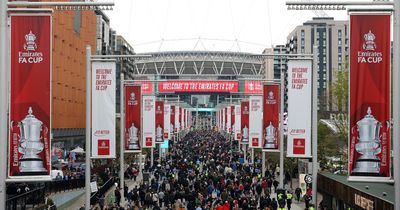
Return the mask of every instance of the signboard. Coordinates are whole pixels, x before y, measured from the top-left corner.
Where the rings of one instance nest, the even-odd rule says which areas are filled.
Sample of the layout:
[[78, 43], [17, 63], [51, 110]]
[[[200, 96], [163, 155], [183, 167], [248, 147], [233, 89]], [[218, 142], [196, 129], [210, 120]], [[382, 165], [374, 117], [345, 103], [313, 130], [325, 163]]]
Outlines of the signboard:
[[174, 131], [177, 132], [175, 133], [180, 132], [180, 108], [179, 106], [175, 106], [175, 126]]
[[279, 126], [280, 104], [280, 84], [264, 84], [263, 89], [263, 149], [268, 151], [273, 150], [278, 151], [279, 147]]
[[221, 93], [238, 92], [238, 81], [226, 80], [169, 80], [167, 81], [162, 81], [158, 82], [158, 92], [161, 93], [186, 92], [216, 92]]
[[390, 153], [391, 149], [390, 144], [390, 123], [391, 119], [390, 112], [390, 60], [391, 56], [390, 23], [391, 13], [376, 13], [372, 14], [360, 13], [351, 13], [350, 18], [350, 87], [350, 103], [349, 112], [350, 120], [348, 170], [350, 175], [349, 180], [355, 179], [367, 181], [374, 177], [372, 180], [382, 179], [386, 180], [390, 179]]
[[142, 102], [141, 85], [124, 84], [125, 100], [125, 115], [124, 113], [125, 119], [125, 151], [136, 151], [140, 150], [141, 146], [141, 131], [142, 133], [141, 117], [142, 111], [141, 113]]
[[[37, 179], [38, 177], [50, 179], [51, 167], [51, 144], [50, 140], [51, 124], [51, 70], [52, 72], [51, 60], [52, 20], [50, 14], [37, 14], [33, 15], [25, 14], [11, 14], [11, 61], [9, 118], [9, 131], [8, 176], [11, 178], [17, 178], [27, 180]], [[6, 154], [2, 154], [3, 158], [7, 158]]]
[[232, 129], [231, 126], [232, 126], [231, 123], [232, 123], [231, 120], [231, 106], [227, 106], [229, 107], [226, 107], [226, 114], [227, 120], [226, 127], [226, 131], [230, 133]]
[[307, 158], [311, 157], [311, 104], [312, 96], [311, 92], [312, 70], [312, 60], [288, 60], [288, 114], [289, 118], [288, 125], [288, 134], [287, 157], [298, 157]]
[[241, 139], [241, 105], [236, 105], [234, 106], [235, 108], [235, 112], [234, 110], [235, 116], [235, 128], [234, 126], [235, 131], [234, 136], [235, 140], [240, 141]]
[[162, 101], [156, 101], [155, 119], [156, 121], [155, 125], [156, 139], [156, 143], [163, 143], [164, 141], [164, 102]]
[[175, 122], [175, 111], [176, 113], [175, 109], [176, 109], [174, 105], [171, 105], [170, 114], [170, 131], [172, 135], [174, 131], [175, 132], [176, 132], [175, 129], [176, 131]]
[[115, 74], [116, 66], [115, 62], [92, 62], [92, 127], [92, 158], [115, 158], [115, 121], [116, 105], [115, 101], [116, 85], [116, 72]]
[[249, 147], [252, 148], [262, 148], [262, 102], [263, 104], [262, 96], [250, 96], [249, 101], [250, 110], [249, 115], [249, 140], [250, 142]]
[[263, 84], [261, 80], [246, 80], [245, 82], [245, 86], [244, 90], [245, 94], [262, 94], [263, 92]]
[[152, 94], [154, 92], [153, 89], [153, 83], [151, 81], [141, 80], [135, 80], [133, 83], [137, 85], [141, 85], [142, 94]]
[[249, 101], [242, 101], [241, 104], [241, 143], [244, 144], [248, 144], [249, 142]]
[[155, 96], [142, 96], [142, 104], [143, 122], [143, 126], [142, 131], [143, 129], [142, 142], [142, 148], [150, 148], [155, 147], [155, 129], [156, 125], [155, 120]]
[[168, 139], [172, 139], [170, 137], [171, 130], [170, 126], [172, 124], [170, 123], [171, 119], [171, 105], [169, 104], [164, 104], [164, 132], [163, 136], [164, 140]]

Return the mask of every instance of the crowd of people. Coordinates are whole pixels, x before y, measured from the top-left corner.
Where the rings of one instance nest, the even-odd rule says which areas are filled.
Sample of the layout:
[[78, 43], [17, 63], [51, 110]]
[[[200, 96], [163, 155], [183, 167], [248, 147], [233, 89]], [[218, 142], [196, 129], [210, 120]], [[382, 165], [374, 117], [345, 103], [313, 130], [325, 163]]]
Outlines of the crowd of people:
[[[301, 190], [280, 190], [275, 171], [267, 170], [263, 176], [260, 165], [254, 164], [241, 164], [239, 160], [240, 153], [234, 153], [230, 141], [218, 132], [211, 130], [203, 130], [199, 131], [191, 131], [181, 139], [174, 143], [170, 149], [168, 158], [160, 163], [156, 162], [153, 167], [146, 169], [152, 175], [150, 179], [144, 181], [130, 190], [124, 185], [124, 194], [127, 201], [126, 209], [151, 209], [156, 210], [160, 209], [173, 210], [204, 210], [208, 209], [223, 210], [238, 210], [263, 209], [274, 210], [291, 209], [292, 202], [299, 202], [301, 195]], [[121, 205], [121, 194], [117, 187], [114, 193], [116, 205]], [[125, 175], [136, 178], [137, 170], [130, 168]], [[309, 209], [313, 209], [311, 204]]]

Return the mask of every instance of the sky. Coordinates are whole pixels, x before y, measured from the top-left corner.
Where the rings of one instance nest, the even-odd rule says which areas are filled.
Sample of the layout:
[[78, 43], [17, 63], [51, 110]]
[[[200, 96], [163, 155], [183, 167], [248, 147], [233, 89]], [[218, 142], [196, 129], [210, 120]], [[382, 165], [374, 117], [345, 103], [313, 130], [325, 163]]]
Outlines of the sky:
[[[115, 6], [112, 11], [106, 11], [112, 28], [126, 39], [134, 49], [136, 53], [167, 51], [185, 51], [198, 50], [229, 51], [255, 53], [262, 53], [263, 49], [286, 43], [287, 36], [297, 25], [301, 25], [316, 15], [311, 11], [288, 10], [284, 0], [114, 0]], [[333, 17], [337, 20], [347, 20], [347, 11], [325, 11], [328, 16]]]

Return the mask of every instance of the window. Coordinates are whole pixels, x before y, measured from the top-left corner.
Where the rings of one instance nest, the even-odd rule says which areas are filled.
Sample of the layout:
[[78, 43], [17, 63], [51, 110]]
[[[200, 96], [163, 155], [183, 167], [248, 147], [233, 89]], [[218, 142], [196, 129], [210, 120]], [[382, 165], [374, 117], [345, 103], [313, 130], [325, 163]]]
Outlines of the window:
[[301, 30], [301, 37], [304, 38], [305, 37], [305, 33], [304, 30]]
[[323, 42], [323, 46], [326, 46], [326, 40], [324, 38]]
[[305, 42], [303, 38], [301, 40], [301, 46], [304, 46], [305, 44]]
[[340, 54], [338, 57], [338, 62], [341, 63], [342, 61], [342, 56]]
[[342, 45], [342, 40], [340, 39], [339, 38], [338, 43], [339, 46]]
[[341, 38], [342, 36], [342, 31], [340, 30], [338, 30], [338, 38]]
[[326, 39], [326, 32], [323, 32], [323, 39]]

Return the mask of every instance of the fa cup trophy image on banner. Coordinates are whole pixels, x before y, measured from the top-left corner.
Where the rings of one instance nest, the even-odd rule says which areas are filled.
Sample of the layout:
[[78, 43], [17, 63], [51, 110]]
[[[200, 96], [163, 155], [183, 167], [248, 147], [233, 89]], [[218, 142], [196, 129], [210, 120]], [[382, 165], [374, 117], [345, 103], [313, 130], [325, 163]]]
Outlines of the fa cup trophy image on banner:
[[268, 125], [265, 129], [265, 141], [264, 148], [269, 148], [267, 149], [274, 148], [275, 148], [275, 136], [276, 130], [274, 126], [273, 127], [272, 122], [270, 122], [269, 127]]
[[132, 125], [129, 129], [128, 127], [128, 143], [128, 149], [136, 150], [139, 149], [138, 140], [139, 142], [138, 133], [139, 133], [137, 128], [135, 126], [133, 122]]
[[46, 175], [47, 171], [44, 166], [44, 161], [39, 155], [44, 149], [43, 136], [46, 136], [48, 132], [48, 128], [38, 119], [33, 115], [33, 110], [30, 106], [28, 110], [28, 115], [22, 120], [18, 123], [19, 133], [18, 137], [19, 143], [18, 152], [22, 155], [19, 160], [19, 175]]
[[[376, 120], [372, 114], [372, 111], [370, 107], [368, 107], [367, 113], [364, 118], [357, 122], [358, 142], [355, 146], [356, 151], [361, 155], [355, 162], [355, 166], [352, 172], [352, 175], [379, 175], [380, 169], [380, 159], [376, 156], [381, 153], [381, 149], [380, 130], [382, 126], [380, 122]], [[352, 132], [355, 132], [354, 129], [352, 129]]]

